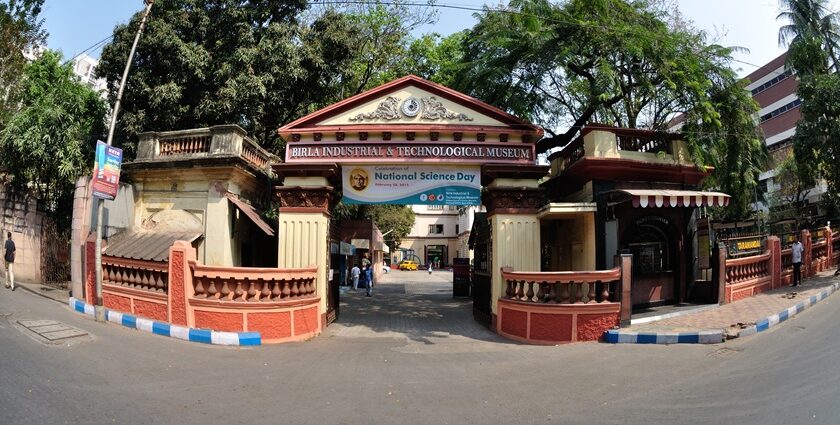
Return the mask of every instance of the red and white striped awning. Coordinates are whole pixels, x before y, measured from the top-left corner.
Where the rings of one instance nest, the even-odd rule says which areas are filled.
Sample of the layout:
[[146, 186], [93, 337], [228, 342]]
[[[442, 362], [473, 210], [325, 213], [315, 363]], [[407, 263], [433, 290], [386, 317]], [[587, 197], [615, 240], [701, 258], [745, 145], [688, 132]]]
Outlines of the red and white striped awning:
[[731, 197], [725, 193], [717, 192], [687, 191], [681, 190], [647, 190], [626, 189], [617, 191], [630, 195], [633, 207], [640, 208], [685, 207], [716, 206], [728, 206]]

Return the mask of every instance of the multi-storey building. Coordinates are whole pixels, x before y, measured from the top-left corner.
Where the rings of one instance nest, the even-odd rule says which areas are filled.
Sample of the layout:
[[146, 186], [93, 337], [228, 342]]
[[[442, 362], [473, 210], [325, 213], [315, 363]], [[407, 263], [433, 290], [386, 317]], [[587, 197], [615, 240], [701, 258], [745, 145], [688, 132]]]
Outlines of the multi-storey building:
[[[778, 181], [776, 166], [793, 152], [792, 138], [795, 133], [797, 123], [801, 116], [801, 101], [797, 96], [798, 80], [794, 72], [786, 67], [788, 53], [786, 52], [744, 77], [748, 84], [746, 88], [758, 104], [760, 109], [757, 118], [772, 160], [768, 169], [760, 174], [760, 192], [765, 194], [765, 201], [753, 203], [753, 209], [767, 211], [773, 206], [768, 200], [774, 198], [774, 193], [780, 189], [782, 182]], [[821, 183], [808, 191], [806, 200], [810, 207], [811, 215], [818, 215], [818, 206], [820, 197], [826, 190], [825, 184]], [[684, 114], [671, 121], [669, 131], [679, 131], [684, 121]]]
[[73, 71], [81, 80], [85, 84], [104, 97], [106, 96], [106, 82], [104, 79], [95, 77], [95, 71], [100, 61], [86, 54], [80, 54], [72, 59], [73, 63]]
[[434, 205], [412, 205], [411, 207], [415, 214], [415, 221], [411, 231], [402, 241], [400, 247], [406, 256], [415, 255], [422, 264], [434, 263], [439, 267], [444, 267], [452, 264], [452, 258], [456, 257], [458, 252], [458, 236], [461, 231], [458, 207], [454, 206]]
[[[785, 63], [788, 56], [786, 52], [745, 77], [749, 82], [747, 87], [760, 108], [758, 119], [765, 137], [765, 141], [772, 158], [771, 168], [760, 174], [761, 190], [771, 198], [774, 192], [778, 191], [782, 183], [777, 180], [775, 166], [792, 153], [792, 137], [795, 133], [797, 123], [801, 116], [801, 102], [797, 94], [798, 80], [792, 70], [787, 68]], [[812, 211], [811, 215], [817, 215], [817, 209], [821, 194], [825, 192], [825, 184], [820, 184], [808, 192], [807, 201]], [[756, 205], [756, 209], [768, 210], [772, 206], [766, 202]]]

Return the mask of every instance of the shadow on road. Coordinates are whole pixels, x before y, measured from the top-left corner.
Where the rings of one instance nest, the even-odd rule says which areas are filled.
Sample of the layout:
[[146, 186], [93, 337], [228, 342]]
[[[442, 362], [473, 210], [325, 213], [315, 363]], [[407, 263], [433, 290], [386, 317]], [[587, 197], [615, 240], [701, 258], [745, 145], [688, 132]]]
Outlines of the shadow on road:
[[511, 343], [472, 319], [472, 298], [452, 298], [452, 273], [444, 271], [435, 272], [431, 275], [421, 271], [393, 271], [383, 276], [375, 285], [372, 297], [366, 297], [364, 289], [342, 291], [339, 318], [327, 330], [332, 336], [363, 338], [403, 337], [425, 344], [439, 343], [444, 338], [452, 340], [461, 339]]

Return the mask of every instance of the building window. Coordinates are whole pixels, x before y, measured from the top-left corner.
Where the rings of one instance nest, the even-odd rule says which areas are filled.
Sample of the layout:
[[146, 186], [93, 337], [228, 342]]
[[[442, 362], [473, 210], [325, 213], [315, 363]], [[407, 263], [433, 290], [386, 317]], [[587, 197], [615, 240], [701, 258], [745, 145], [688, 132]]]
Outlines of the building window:
[[443, 210], [445, 206], [441, 205], [428, 205], [427, 208], [429, 210]]
[[429, 227], [429, 234], [443, 234], [443, 225], [441, 224], [430, 224]]
[[455, 233], [457, 236], [460, 232], [459, 231], [459, 226], [457, 223], [455, 226]]
[[785, 80], [792, 75], [792, 70], [788, 69], [781, 74], [755, 88], [751, 92], [752, 96], [756, 95]]
[[761, 116], [760, 121], [762, 123], [771, 119], [794, 108], [799, 106], [801, 103], [801, 99], [797, 99], [765, 115]]

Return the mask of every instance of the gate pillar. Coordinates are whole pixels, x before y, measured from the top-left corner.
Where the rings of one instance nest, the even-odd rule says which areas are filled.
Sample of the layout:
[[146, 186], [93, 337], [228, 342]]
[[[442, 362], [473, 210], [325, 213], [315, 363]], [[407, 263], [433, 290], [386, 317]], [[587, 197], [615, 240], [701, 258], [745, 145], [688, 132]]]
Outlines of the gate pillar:
[[540, 223], [537, 217], [538, 210], [545, 204], [544, 190], [539, 187], [539, 179], [546, 175], [548, 167], [536, 166], [484, 165], [482, 169], [482, 184], [486, 187], [481, 200], [486, 209], [491, 229], [491, 268], [492, 272], [491, 291], [492, 326], [495, 330], [498, 311], [498, 300], [505, 291], [505, 284], [500, 271], [502, 267], [510, 267], [517, 271], [540, 271]]
[[328, 274], [328, 249], [329, 229], [331, 216], [330, 211], [334, 199], [332, 181], [336, 174], [337, 166], [333, 164], [323, 165], [319, 164], [315, 165], [276, 164], [273, 168], [283, 183], [275, 188], [275, 194], [279, 202], [278, 217], [279, 228], [278, 235], [278, 268], [301, 268], [316, 265], [318, 269], [316, 281], [316, 294], [320, 298], [319, 307], [321, 326], [325, 325], [327, 306]]

